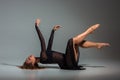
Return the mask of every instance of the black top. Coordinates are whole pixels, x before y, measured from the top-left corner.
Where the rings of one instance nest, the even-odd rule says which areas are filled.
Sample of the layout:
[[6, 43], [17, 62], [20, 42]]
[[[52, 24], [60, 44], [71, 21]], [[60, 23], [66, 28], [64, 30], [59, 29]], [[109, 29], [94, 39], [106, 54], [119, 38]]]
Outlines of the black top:
[[41, 44], [41, 48], [40, 57], [40, 62], [44, 64], [49, 63], [58, 63], [65, 62], [64, 59], [65, 54], [60, 52], [54, 51], [53, 52], [52, 47], [54, 36], [54, 32], [56, 31], [52, 30], [51, 33], [48, 44], [47, 48], [46, 50], [46, 46], [44, 38], [40, 30], [36, 24], [35, 26], [36, 30]]
[[[78, 53], [78, 59], [76, 62], [75, 57], [74, 46], [73, 42], [73, 38], [71, 38], [69, 39], [66, 47], [66, 51], [65, 54], [60, 52], [54, 51], [53, 52], [52, 47], [54, 36], [54, 32], [56, 31], [52, 30], [51, 33], [49, 40], [47, 49], [46, 50], [46, 46], [44, 38], [40, 30], [36, 24], [35, 23], [35, 27], [41, 44], [40, 61], [40, 63], [47, 64], [53, 63], [57, 63], [60, 67], [60, 68], [65, 69], [71, 68], [70, 69], [78, 67], [78, 65], [79, 57], [80, 53]], [[79, 44], [81, 45], [86, 41], [84, 40]]]

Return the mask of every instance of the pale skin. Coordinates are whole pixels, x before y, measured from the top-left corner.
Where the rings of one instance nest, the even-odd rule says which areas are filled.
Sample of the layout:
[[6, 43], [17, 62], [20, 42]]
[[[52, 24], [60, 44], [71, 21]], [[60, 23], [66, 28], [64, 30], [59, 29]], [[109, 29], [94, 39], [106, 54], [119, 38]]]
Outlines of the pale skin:
[[89, 48], [94, 47], [99, 49], [107, 46], [111, 46], [110, 45], [109, 43], [97, 42], [87, 41], [83, 43], [85, 44], [79, 45], [79, 43], [85, 39], [89, 34], [93, 33], [93, 31], [95, 31], [100, 25], [101, 24], [96, 24], [90, 27], [84, 32], [83, 33], [78, 35], [73, 38], [74, 47], [73, 45], [75, 54], [75, 58], [77, 61], [78, 51], [78, 47], [87, 48]]
[[[96, 24], [92, 26], [87, 29], [87, 30], [80, 34], [74, 37], [73, 38], [73, 43], [74, 45], [73, 46], [75, 54], [75, 58], [77, 62], [78, 50], [79, 47], [86, 48], [91, 48], [92, 47], [100, 49], [101, 48], [106, 47], [111, 45], [109, 43], [97, 42], [87, 41], [83, 43], [85, 44], [80, 45], [80, 43], [90, 34], [94, 32], [92, 31], [95, 31], [98, 27], [99, 29], [100, 24]], [[33, 65], [37, 62], [38, 62], [35, 58], [35, 56], [34, 55], [30, 55], [26, 60], [25, 62], [30, 63], [34, 64]], [[53, 27], [53, 31], [54, 29], [55, 31], [59, 29], [60, 27], [60, 25], [56, 25]], [[41, 21], [39, 20], [41, 19], [36, 19], [35, 24], [37, 24], [38, 27]]]

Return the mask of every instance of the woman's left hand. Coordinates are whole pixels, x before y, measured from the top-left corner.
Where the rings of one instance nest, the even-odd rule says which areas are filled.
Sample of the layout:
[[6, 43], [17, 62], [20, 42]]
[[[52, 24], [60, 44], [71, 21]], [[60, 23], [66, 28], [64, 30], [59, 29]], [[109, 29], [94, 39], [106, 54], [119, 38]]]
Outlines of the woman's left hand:
[[58, 30], [58, 29], [62, 27], [59, 25], [55, 25], [53, 28], [54, 31]]

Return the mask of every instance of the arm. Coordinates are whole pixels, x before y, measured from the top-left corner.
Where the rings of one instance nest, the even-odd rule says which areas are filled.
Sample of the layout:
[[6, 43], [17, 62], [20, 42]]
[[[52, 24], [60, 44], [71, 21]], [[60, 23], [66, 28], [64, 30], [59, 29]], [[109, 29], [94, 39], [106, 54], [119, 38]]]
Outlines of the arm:
[[52, 48], [54, 36], [54, 32], [56, 31], [52, 30], [51, 33], [48, 43], [47, 50], [51, 50]]
[[40, 23], [40, 20], [38, 18], [35, 23], [35, 28], [37, 32], [41, 45], [41, 52], [45, 52], [46, 50], [46, 46], [44, 38], [39, 28], [38, 27]]
[[60, 28], [60, 26], [59, 25], [55, 25], [52, 30], [51, 33], [48, 43], [47, 50], [51, 50], [52, 48], [54, 36], [54, 32]]

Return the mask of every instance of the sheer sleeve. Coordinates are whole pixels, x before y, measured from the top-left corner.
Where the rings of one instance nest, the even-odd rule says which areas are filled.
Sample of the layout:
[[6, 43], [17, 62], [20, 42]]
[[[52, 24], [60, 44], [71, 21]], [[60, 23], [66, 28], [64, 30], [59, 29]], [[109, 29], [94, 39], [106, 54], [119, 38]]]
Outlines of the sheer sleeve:
[[56, 31], [52, 30], [51, 33], [48, 43], [47, 50], [51, 50], [52, 48], [54, 36], [54, 32]]
[[36, 24], [35, 23], [35, 27], [40, 41], [41, 45], [41, 52], [45, 52], [46, 50], [46, 46], [44, 38], [40, 30]]

